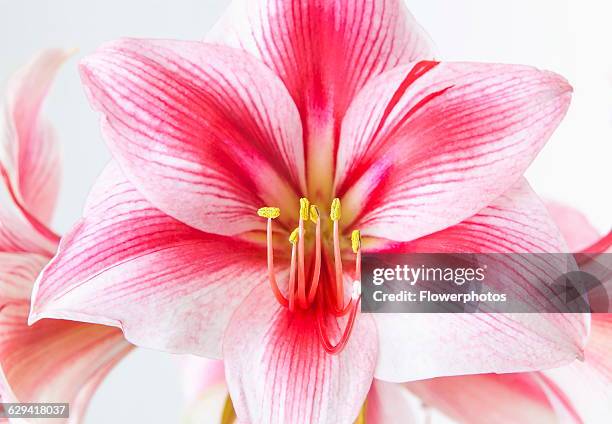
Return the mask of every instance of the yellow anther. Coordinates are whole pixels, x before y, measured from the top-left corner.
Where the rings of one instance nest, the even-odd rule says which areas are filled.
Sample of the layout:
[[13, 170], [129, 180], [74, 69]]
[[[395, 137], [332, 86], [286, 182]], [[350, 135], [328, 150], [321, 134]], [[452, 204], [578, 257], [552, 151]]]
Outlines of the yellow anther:
[[361, 244], [361, 240], [360, 231], [358, 230], [353, 230], [351, 234], [351, 243], [352, 249], [354, 253], [357, 253], [360, 248]]
[[319, 212], [317, 207], [315, 206], [317, 205], [311, 205], [310, 208], [310, 220], [314, 223], [316, 224], [319, 218]]
[[304, 220], [308, 220], [309, 218], [309, 209], [310, 203], [308, 199], [304, 197], [300, 199], [300, 218]]
[[299, 228], [295, 228], [291, 233], [289, 237], [289, 239], [290, 243], [294, 244], [297, 243], [299, 236]]
[[338, 198], [334, 198], [331, 205], [331, 211], [330, 216], [332, 221], [338, 221], [341, 217], [341, 208], [340, 201]]
[[257, 215], [261, 217], [274, 219], [280, 216], [280, 209], [276, 207], [263, 207], [259, 209], [258, 208]]

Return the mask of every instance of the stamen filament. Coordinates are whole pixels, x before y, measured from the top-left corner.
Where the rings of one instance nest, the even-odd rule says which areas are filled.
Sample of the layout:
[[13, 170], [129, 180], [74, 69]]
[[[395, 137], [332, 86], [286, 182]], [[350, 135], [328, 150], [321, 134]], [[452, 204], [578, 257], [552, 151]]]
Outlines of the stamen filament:
[[273, 247], [272, 224], [272, 217], [268, 217], [267, 222], [267, 258], [268, 274], [270, 285], [274, 295], [279, 303], [283, 306], [288, 307], [288, 301], [285, 297], [281, 292], [278, 286], [275, 276], [274, 266]]
[[311, 206], [311, 207], [310, 219], [315, 221], [316, 226], [315, 243], [315, 260], [312, 279], [310, 288], [308, 296], [308, 304], [310, 305], [314, 300], [317, 290], [320, 277], [321, 263], [321, 228], [320, 215], [315, 205]]
[[350, 303], [352, 306], [345, 329], [339, 341], [334, 346], [330, 341], [329, 337], [322, 327], [322, 316], [320, 312], [317, 316], [317, 327], [320, 339], [325, 350], [331, 354], [338, 354], [344, 349], [351, 335], [357, 312], [360, 299], [360, 295], [357, 299], [353, 299]]
[[351, 309], [353, 306], [354, 301], [352, 299], [341, 309], [335, 309], [334, 311], [334, 315], [338, 317], [340, 317], [344, 316], [351, 311]]
[[334, 219], [333, 226], [333, 237], [334, 259], [335, 270], [336, 290], [337, 309], [341, 311], [344, 307], [343, 278], [343, 270], [341, 258], [341, 252], [339, 238], [339, 228], [338, 221]]
[[304, 224], [302, 219], [300, 217], [299, 224], [298, 249], [298, 300], [301, 307], [306, 307], [305, 298], [305, 263], [304, 252]]
[[[351, 244], [353, 252], [356, 254], [355, 265], [355, 279], [354, 284], [361, 285], [361, 238], [359, 230], [353, 230], [351, 234]], [[334, 307], [333, 311], [336, 316], [340, 317], [345, 315], [350, 312], [353, 305], [355, 301], [354, 295], [350, 302], [343, 307], [339, 306]], [[338, 278], [336, 274], [336, 279]]]
[[303, 309], [307, 307], [306, 291], [305, 284], [306, 286], [305, 267], [304, 240], [304, 220], [308, 220], [309, 216], [309, 201], [305, 198], [300, 198], [300, 208], [298, 246], [298, 302]]
[[296, 268], [296, 243], [292, 243], [291, 256], [290, 270], [289, 281], [289, 310], [292, 311], [294, 310], [295, 300], [295, 290]]
[[352, 250], [356, 254], [355, 263], [355, 278], [361, 281], [361, 238], [359, 230], [353, 230], [351, 234], [351, 238]]

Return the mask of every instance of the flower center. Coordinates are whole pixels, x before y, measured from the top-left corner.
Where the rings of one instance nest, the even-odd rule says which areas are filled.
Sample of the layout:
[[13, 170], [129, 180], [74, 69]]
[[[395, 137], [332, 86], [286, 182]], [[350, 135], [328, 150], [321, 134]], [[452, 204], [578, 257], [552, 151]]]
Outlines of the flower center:
[[[334, 281], [330, 287], [322, 287], [320, 283], [322, 246], [321, 215], [319, 208], [315, 205], [311, 205], [307, 198], [300, 198], [298, 227], [293, 230], [289, 237], [291, 248], [291, 256], [287, 296], [283, 294], [279, 288], [275, 275], [272, 221], [280, 216], [280, 209], [275, 207], [263, 207], [258, 210], [258, 215], [267, 219], [267, 261], [270, 286], [275, 297], [280, 304], [291, 311], [315, 309], [318, 331], [322, 345], [327, 352], [334, 354], [341, 352], [349, 339], [360, 303], [361, 247], [360, 231], [354, 230], [351, 234], [351, 242], [352, 250], [355, 255], [355, 275], [350, 300], [346, 301], [341, 252], [339, 222], [341, 218], [341, 202], [337, 197], [332, 201], [329, 217], [332, 223]], [[315, 245], [311, 280], [307, 282], [305, 264], [305, 237], [307, 225], [314, 228], [315, 236], [314, 241]], [[326, 321], [330, 316], [335, 319], [348, 315], [345, 327], [340, 338], [334, 344], [326, 329], [330, 327]]]

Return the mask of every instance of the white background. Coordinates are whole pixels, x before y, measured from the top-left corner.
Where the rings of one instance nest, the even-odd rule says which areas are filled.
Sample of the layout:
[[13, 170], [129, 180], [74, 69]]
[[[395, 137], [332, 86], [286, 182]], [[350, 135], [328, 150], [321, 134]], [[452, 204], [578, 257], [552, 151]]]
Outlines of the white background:
[[[567, 118], [526, 174], [534, 188], [545, 198], [562, 200], [583, 210], [600, 231], [607, 231], [612, 223], [612, 199], [610, 187], [612, 180], [612, 57], [610, 21], [612, 10], [607, 1], [539, 0], [492, 1], [487, 0], [407, 0], [409, 8], [433, 38], [443, 59], [530, 64], [555, 71], [565, 76], [575, 88], [574, 99]], [[223, 0], [111, 0], [99, 1], [67, 0], [0, 0], [0, 81], [5, 82], [9, 75], [39, 49], [50, 47], [76, 47], [80, 50], [61, 71], [46, 105], [46, 114], [56, 127], [65, 151], [64, 179], [55, 223], [56, 230], [64, 233], [78, 217], [88, 189], [109, 158], [98, 128], [98, 119], [88, 106], [82, 91], [76, 69], [77, 61], [105, 41], [124, 36], [160, 38], [201, 39], [229, 1]], [[88, 416], [88, 423], [132, 422], [161, 423], [176, 422], [181, 414], [182, 402], [177, 358], [151, 351], [137, 350], [115, 368], [94, 397]], [[127, 400], [132, 402], [130, 408], [116, 408]]]

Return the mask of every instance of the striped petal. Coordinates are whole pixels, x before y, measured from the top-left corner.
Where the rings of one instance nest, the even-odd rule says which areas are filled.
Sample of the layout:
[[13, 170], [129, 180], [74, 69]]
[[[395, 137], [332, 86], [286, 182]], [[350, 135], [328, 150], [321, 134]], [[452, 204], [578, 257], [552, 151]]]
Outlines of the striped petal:
[[46, 317], [71, 319], [120, 327], [128, 340], [138, 345], [167, 351], [199, 354], [203, 356], [220, 356], [220, 341], [226, 325], [234, 309], [252, 288], [266, 279], [265, 249], [249, 242], [200, 232], [174, 219], [152, 206], [124, 177], [116, 165], [112, 164], [103, 173], [87, 204], [85, 215], [62, 240], [57, 254], [41, 274], [34, 289], [30, 322]]
[[492, 202], [518, 180], [564, 116], [571, 98], [571, 88], [564, 79], [555, 74], [523, 66], [468, 63], [419, 62], [400, 66], [378, 77], [362, 90], [344, 117], [337, 158], [336, 194], [342, 198], [346, 219], [354, 221], [364, 234], [402, 241], [409, 241], [451, 226], [471, 216]]
[[224, 377], [224, 366], [221, 360], [211, 360], [194, 356], [187, 356], [182, 363], [182, 381], [187, 400], [187, 406], [183, 422], [187, 424], [233, 424], [235, 416]]
[[593, 314], [591, 324], [591, 335], [585, 350], [584, 360], [574, 362], [567, 366], [542, 372], [545, 383], [552, 389], [552, 394], [561, 393], [566, 401], [554, 403], [559, 408], [561, 416], [567, 416], [567, 409], [576, 422], [589, 423], [597, 423], [606, 417], [612, 416], [612, 358], [610, 354], [612, 350], [612, 314]]
[[200, 396], [189, 404], [181, 422], [184, 424], [238, 424], [230, 402], [227, 387], [223, 384], [219, 384], [211, 387], [200, 394]]
[[558, 226], [563, 236], [566, 241], [571, 252], [579, 252], [583, 249], [589, 247], [599, 239], [599, 233], [582, 213], [575, 209], [563, 204], [555, 202], [547, 202], [546, 205], [553, 219]]
[[[388, 381], [408, 381], [443, 376], [493, 372], [500, 373], [533, 370], [564, 365], [581, 356], [588, 335], [589, 315], [577, 314], [500, 313], [460, 314], [376, 314], [380, 346], [376, 377]], [[567, 249], [556, 227], [552, 222], [545, 207], [525, 182], [521, 182], [475, 216], [455, 226], [409, 243], [390, 244], [385, 250], [391, 252], [504, 252], [563, 252]], [[504, 260], [488, 266], [497, 266], [500, 282], [506, 275], [508, 283], [504, 290], [510, 293], [529, 293], [530, 298], [546, 302], [547, 293], [531, 290], [532, 279], [522, 278], [533, 272], [544, 273], [552, 266], [551, 275], [555, 276], [556, 263], [550, 264], [536, 257], [517, 262], [509, 256]]]
[[213, 360], [197, 356], [187, 355], [181, 359], [181, 371], [183, 391], [186, 397], [189, 401], [193, 401], [210, 388], [217, 385], [221, 385], [225, 386], [225, 379], [223, 361], [219, 360]]
[[33, 281], [47, 259], [35, 254], [0, 253], [0, 398], [2, 402], [68, 402], [70, 406], [70, 423], [80, 422], [90, 398], [103, 377], [130, 349], [130, 345], [125, 341], [120, 331], [111, 327], [59, 320], [43, 320], [30, 327], [27, 323], [30, 304], [29, 296]]
[[433, 57], [429, 38], [406, 9], [401, 0], [265, 0], [259, 1], [235, 0], [208, 37], [209, 41], [221, 43], [246, 50], [261, 60], [281, 78], [299, 109], [304, 128], [310, 196], [325, 195], [331, 185], [333, 166], [333, 153], [337, 145], [341, 119], [353, 98], [370, 79], [399, 64]]
[[47, 253], [52, 253], [58, 238], [48, 227], [53, 213], [59, 188], [60, 168], [59, 146], [50, 125], [41, 116], [41, 108], [56, 72], [69, 55], [66, 51], [56, 49], [41, 52], [27, 65], [12, 77], [8, 85], [0, 154], [0, 201], [3, 206], [0, 211], [0, 248], [4, 251], [17, 251]]
[[[192, 423], [231, 423], [235, 413], [231, 401], [228, 397], [228, 392], [224, 376], [223, 362], [191, 356], [183, 362], [183, 383], [189, 404], [185, 422]], [[419, 400], [409, 392], [407, 388], [400, 384], [390, 383], [379, 380], [374, 380], [368, 393], [366, 401], [355, 424], [405, 424], [422, 422], [423, 409]]]
[[406, 388], [399, 384], [387, 382], [375, 379], [368, 394], [365, 409], [365, 424], [407, 424], [424, 422], [422, 417], [423, 413], [421, 404]]
[[406, 383], [407, 388], [429, 406], [437, 409], [458, 422], [474, 424], [513, 424], [517, 423], [532, 424], [558, 423], [555, 413], [545, 393], [540, 386], [538, 379], [528, 372], [521, 374], [487, 374], [466, 376], [444, 377]]
[[278, 305], [268, 287], [262, 286], [254, 290], [237, 310], [227, 330], [224, 340], [224, 359], [227, 383], [239, 419], [252, 423], [350, 423], [356, 419], [371, 385], [376, 355], [376, 332], [371, 318], [366, 315], [358, 316], [353, 333], [345, 349], [339, 355], [330, 355], [322, 347], [317, 330], [316, 318], [312, 312], [290, 311]]
[[[591, 329], [590, 336], [584, 351], [584, 358], [562, 367], [540, 372], [539, 376], [560, 419], [570, 422], [579, 422], [583, 423], [598, 422], [603, 417], [612, 415], [612, 361], [609, 354], [612, 349], [612, 313], [596, 313], [591, 315]], [[609, 234], [600, 238], [597, 232], [580, 212], [567, 206], [550, 202], [547, 206], [573, 251], [577, 252], [586, 249], [590, 254], [579, 257], [581, 270], [599, 277], [607, 289], [604, 293], [591, 293], [590, 300], [597, 301], [597, 296], [607, 292], [607, 305], [612, 304], [610, 272], [602, 276], [602, 264], [606, 263], [604, 258], [611, 253], [610, 246], [612, 238]], [[584, 387], [590, 388], [585, 392]]]
[[152, 204], [169, 215], [195, 228], [215, 234], [233, 235], [265, 226], [255, 213], [256, 209], [266, 204], [283, 207], [297, 203], [297, 192], [304, 192], [305, 182], [302, 131], [297, 110], [282, 83], [266, 66], [243, 52], [222, 46], [193, 42], [124, 39], [106, 45], [81, 63], [81, 76], [92, 105], [103, 114], [102, 125], [106, 140], [113, 155], [127, 176]]

